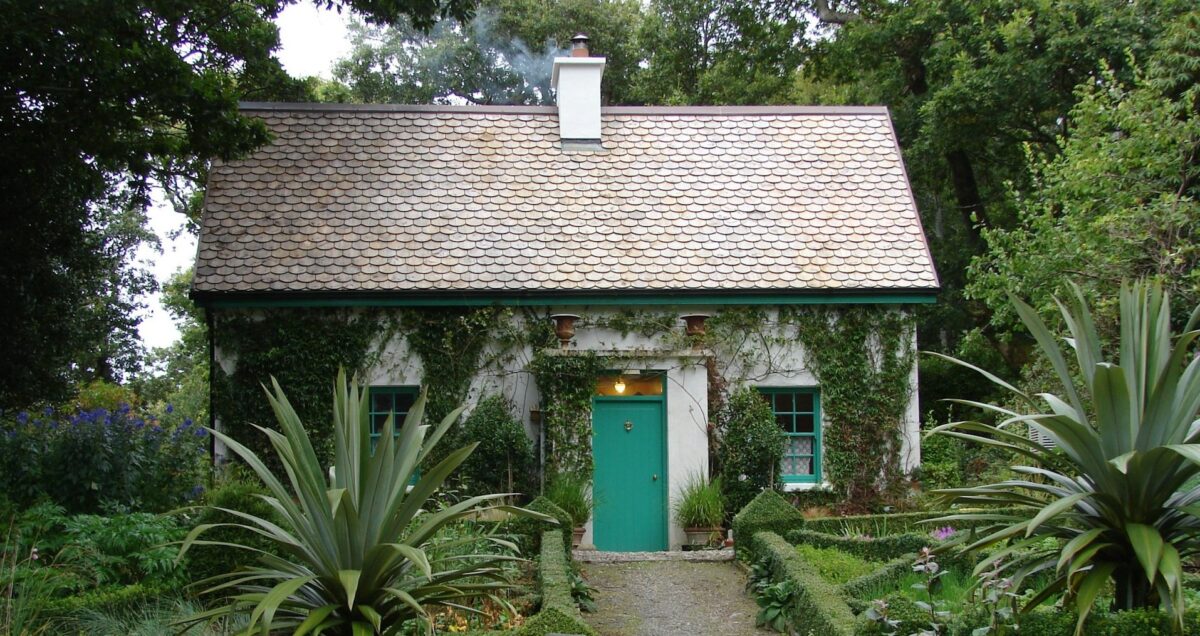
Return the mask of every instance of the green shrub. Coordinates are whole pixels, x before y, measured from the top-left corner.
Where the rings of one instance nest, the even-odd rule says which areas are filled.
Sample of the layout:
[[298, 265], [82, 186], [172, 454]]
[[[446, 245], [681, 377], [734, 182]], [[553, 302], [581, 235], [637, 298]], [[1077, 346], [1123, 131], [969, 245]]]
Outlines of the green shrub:
[[[206, 507], [202, 508], [194, 521], [194, 526], [225, 523], [240, 523], [240, 518], [217, 509], [222, 508], [247, 513], [276, 523], [280, 520], [277, 513], [260, 495], [268, 494], [266, 489], [252, 477], [242, 475], [234, 467], [230, 476], [208, 492], [205, 498]], [[192, 580], [199, 581], [230, 572], [240, 567], [253, 565], [258, 561], [252, 553], [242, 550], [233, 550], [218, 545], [195, 545], [188, 551], [189, 563], [188, 570]], [[221, 526], [207, 531], [203, 537], [207, 541], [238, 543], [281, 557], [285, 554], [278, 549], [274, 542], [258, 534], [239, 527]]]
[[[963, 508], [954, 511], [940, 510], [936, 511], [815, 518], [806, 520], [805, 529], [828, 534], [851, 536], [865, 535], [875, 537], [912, 532], [922, 534], [929, 533], [937, 527], [951, 525], [957, 531], [968, 530], [989, 523], [985, 520], [957, 519], [951, 522], [939, 523], [930, 522], [948, 515], [983, 510], [979, 508]], [[1010, 514], [1013, 508], [988, 508], [989, 512], [997, 514]]]
[[836, 549], [870, 561], [883, 562], [904, 554], [913, 553], [936, 542], [928, 535], [909, 533], [878, 537], [853, 537], [832, 535], [815, 532], [805, 529], [798, 529], [783, 534], [791, 544], [808, 544], [818, 547]]
[[912, 567], [916, 554], [905, 554], [888, 562], [871, 572], [845, 582], [840, 588], [842, 595], [856, 612], [862, 611], [870, 601], [880, 596], [879, 591], [895, 589], [901, 579], [912, 572]]
[[803, 516], [777, 491], [768, 490], [760, 493], [734, 517], [732, 527], [735, 541], [742, 545], [748, 545], [758, 531], [768, 530], [782, 536], [792, 530], [803, 527], [805, 523]]
[[589, 482], [582, 477], [573, 473], [562, 473], [553, 477], [546, 487], [544, 495], [568, 514], [571, 520], [572, 527], [580, 527], [587, 523], [591, 516], [593, 503], [590, 493]]
[[831, 583], [839, 585], [874, 572], [882, 565], [878, 562], [866, 560], [852, 554], [833, 548], [824, 548], [806, 544], [798, 544], [795, 549], [798, 555], [824, 578]]
[[137, 603], [116, 605], [102, 604], [98, 606], [84, 606], [72, 612], [70, 616], [57, 622], [57, 632], [93, 636], [159, 636], [170, 634], [181, 636], [214, 636], [233, 633], [232, 627], [245, 621], [233, 621], [234, 625], [197, 626], [182, 632], [173, 623], [203, 610], [202, 606], [192, 601], [176, 596], [169, 591], [160, 591], [153, 595], [137, 597]]
[[786, 497], [791, 500], [793, 506], [797, 509], [802, 511], [809, 508], [833, 506], [841, 501], [841, 495], [835, 491], [824, 489], [812, 489], [810, 490], [787, 493]]
[[793, 546], [773, 532], [758, 532], [750, 542], [750, 551], [757, 559], [763, 562], [771, 574], [771, 579], [778, 581], [791, 581], [795, 589], [790, 613], [792, 628], [798, 634], [820, 634], [824, 636], [847, 636], [853, 633], [855, 618], [850, 608], [842, 599], [836, 587], [829, 583], [797, 554]]
[[923, 489], [928, 490], [959, 487], [963, 484], [963, 463], [967, 454], [964, 441], [945, 435], [922, 435], [921, 443], [921, 454], [920, 477]]
[[502, 396], [496, 395], [481, 400], [464, 422], [464, 434], [467, 442], [474, 442], [479, 444], [463, 467], [472, 487], [480, 492], [520, 493], [527, 494], [531, 492], [535, 467], [532, 443], [520, 422], [512, 416], [510, 406]]
[[559, 536], [563, 542], [564, 550], [571, 550], [571, 530], [573, 526], [569, 515], [546, 497], [540, 495], [527, 505], [526, 509], [545, 514], [555, 518], [557, 524], [527, 516], [515, 516], [504, 522], [501, 529], [504, 534], [511, 536], [513, 541], [518, 547], [519, 553], [528, 557], [540, 553], [542, 536], [549, 530], [560, 530]]
[[186, 419], [173, 426], [152, 418], [145, 419], [126, 405], [113, 411], [94, 409], [59, 414], [50, 409], [37, 414], [22, 412], [0, 418], [0, 491], [19, 506], [27, 507], [42, 499], [49, 499], [72, 513], [100, 513], [107, 504], [118, 504], [134, 510], [160, 512], [176, 508], [200, 495], [207, 463], [209, 441], [205, 430]]
[[[1118, 612], [1097, 612], [1088, 617], [1083, 632], [1089, 636], [1171, 636], [1176, 633], [1171, 626], [1172, 616], [1159, 610], [1131, 610]], [[1022, 636], [1072, 636], [1079, 616], [1072, 612], [1040, 609], [1020, 616], [1020, 629], [1018, 633]], [[979, 616], [978, 620], [956, 620], [951, 622], [949, 636], [971, 636], [974, 630], [986, 624], [985, 619]], [[1185, 613], [1182, 634], [1200, 634], [1200, 612], [1193, 609]]]
[[56, 622], [72, 618], [83, 612], [92, 612], [108, 614], [117, 614], [135, 610], [177, 590], [177, 586], [171, 589], [140, 584], [112, 586], [81, 593], [47, 602], [44, 607], [44, 613]]
[[780, 467], [784, 450], [785, 436], [776, 421], [770, 406], [760, 393], [751, 387], [744, 387], [731, 396], [719, 418], [722, 441], [718, 452], [721, 466], [720, 476], [725, 499], [727, 515], [736, 514], [763, 490], [780, 490], [782, 486]]

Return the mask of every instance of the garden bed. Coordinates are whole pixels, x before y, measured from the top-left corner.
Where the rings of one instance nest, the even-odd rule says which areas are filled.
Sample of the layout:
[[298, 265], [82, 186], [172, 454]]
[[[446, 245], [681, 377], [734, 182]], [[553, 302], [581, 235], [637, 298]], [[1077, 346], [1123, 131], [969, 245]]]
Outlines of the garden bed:
[[[800, 634], [810, 633], [848, 636], [916, 633], [928, 629], [934, 619], [943, 624], [943, 634], [966, 636], [988, 625], [1000, 603], [990, 607], [972, 587], [975, 559], [948, 551], [930, 554], [920, 551], [940, 545], [950, 531], [943, 528], [933, 533], [927, 521], [947, 513], [915, 513], [809, 520], [778, 504], [787, 502], [775, 493], [765, 493], [741, 511], [735, 520], [738, 557], [751, 566], [751, 584], [765, 613], [784, 615], [786, 628]], [[1085, 626], [1087, 634], [1172, 634], [1168, 615], [1160, 611], [1134, 611], [1115, 613], [1094, 613]], [[1069, 636], [1074, 633], [1077, 614], [1048, 606], [1019, 617], [1020, 634], [1040, 636]], [[1188, 611], [1183, 633], [1200, 633], [1200, 613]], [[937, 563], [938, 577], [914, 568], [922, 554]]]

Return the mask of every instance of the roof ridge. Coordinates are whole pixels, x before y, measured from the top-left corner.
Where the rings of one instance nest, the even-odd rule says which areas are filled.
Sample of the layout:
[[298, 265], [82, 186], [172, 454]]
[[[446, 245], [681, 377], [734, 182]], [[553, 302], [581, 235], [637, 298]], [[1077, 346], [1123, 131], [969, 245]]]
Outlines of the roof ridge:
[[[239, 102], [239, 109], [245, 111], [317, 112], [449, 113], [482, 114], [486, 115], [517, 114], [555, 115], [558, 109], [553, 106], [389, 104], [359, 104], [304, 102]], [[887, 106], [865, 105], [851, 106], [799, 105], [751, 105], [747, 106], [606, 106], [601, 108], [602, 114], [619, 115], [734, 116], [743, 115], [866, 115], [871, 114], [888, 115]]]

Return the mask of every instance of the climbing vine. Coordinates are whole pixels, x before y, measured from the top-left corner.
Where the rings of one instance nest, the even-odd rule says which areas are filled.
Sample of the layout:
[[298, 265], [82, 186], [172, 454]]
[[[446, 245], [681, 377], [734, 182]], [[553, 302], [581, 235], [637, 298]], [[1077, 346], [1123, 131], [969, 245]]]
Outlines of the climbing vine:
[[605, 360], [591, 352], [558, 352], [537, 351], [528, 367], [535, 377], [541, 395], [542, 419], [548, 446], [546, 472], [547, 477], [562, 473], [574, 473], [590, 477], [592, 473], [591, 422], [591, 402], [597, 378], [606, 368]]
[[262, 389], [273, 377], [277, 379], [308, 431], [321, 461], [328, 461], [332, 453], [332, 383], [339, 367], [356, 374], [371, 365], [383, 347], [372, 346], [385, 338], [394, 325], [378, 312], [357, 312], [339, 309], [294, 309], [290, 308], [243, 312], [215, 312], [214, 338], [223, 355], [232, 355], [236, 360], [236, 369], [230, 374], [217, 364], [213, 379], [214, 409], [225, 432], [257, 453], [272, 465], [275, 455], [266, 436], [256, 429], [255, 425], [278, 430], [278, 423]]
[[804, 346], [806, 362], [820, 381], [822, 404], [827, 425], [823, 432], [825, 475], [848, 506], [863, 508], [874, 507], [889, 494], [888, 489], [899, 486], [901, 434], [911, 394], [910, 378], [915, 354], [912, 344], [914, 321], [911, 315], [894, 309], [861, 306], [850, 310], [827, 307], [781, 308], [780, 321], [794, 326], [799, 340]]
[[[401, 323], [410, 349], [422, 362], [422, 387], [427, 393], [425, 422], [433, 424], [439, 423], [465, 401], [473, 379], [480, 371], [482, 355], [503, 312], [495, 307], [478, 308], [444, 308], [407, 311], [401, 315]], [[453, 426], [435, 450], [436, 456], [431, 456], [431, 466], [446, 454], [462, 446], [464, 439], [462, 426]]]

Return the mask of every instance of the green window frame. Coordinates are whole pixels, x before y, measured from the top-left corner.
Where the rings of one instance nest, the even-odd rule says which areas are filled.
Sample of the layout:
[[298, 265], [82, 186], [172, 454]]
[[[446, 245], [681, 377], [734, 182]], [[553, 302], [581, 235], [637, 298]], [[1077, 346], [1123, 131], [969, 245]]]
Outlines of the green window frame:
[[370, 437], [373, 448], [381, 435], [389, 414], [395, 417], [395, 435], [398, 436], [400, 427], [416, 399], [420, 388], [416, 386], [370, 386], [368, 392], [370, 431]]
[[781, 471], [784, 483], [820, 483], [822, 478], [820, 393], [817, 387], [760, 387], [759, 391], [771, 406], [776, 421], [787, 437]]

